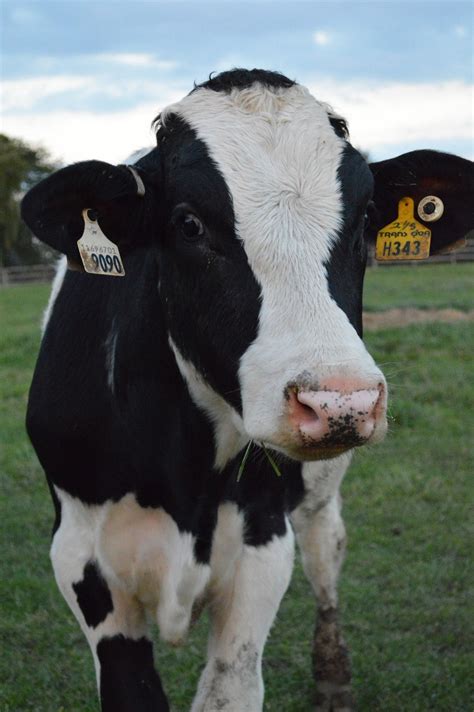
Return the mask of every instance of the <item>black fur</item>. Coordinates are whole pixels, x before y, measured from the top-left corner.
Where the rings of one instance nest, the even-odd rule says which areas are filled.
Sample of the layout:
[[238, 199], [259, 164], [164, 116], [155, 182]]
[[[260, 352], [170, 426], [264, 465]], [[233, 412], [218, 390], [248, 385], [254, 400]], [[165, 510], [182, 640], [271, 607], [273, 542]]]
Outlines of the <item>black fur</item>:
[[154, 667], [152, 643], [146, 637], [135, 640], [125, 638], [122, 634], [109, 638], [104, 638], [97, 644], [97, 653], [100, 664], [100, 691], [102, 712], [169, 712], [169, 706], [159, 676]]
[[[240, 357], [256, 336], [260, 301], [260, 290], [250, 268], [242, 245], [235, 237], [233, 205], [226, 184], [217, 167], [211, 159], [204, 143], [181, 120], [166, 124], [168, 139], [161, 150], [166, 182], [166, 194], [168, 225], [165, 229], [159, 258], [160, 270], [160, 293], [166, 306], [165, 315], [166, 326], [184, 358], [192, 361], [209, 384], [236, 408], [241, 410], [240, 395], [237, 373]], [[190, 244], [180, 232], [173, 215], [177, 214], [175, 206], [184, 206], [181, 211], [194, 213], [202, 222], [205, 232], [201, 239]]]
[[[233, 208], [225, 182], [208, 155], [206, 147], [183, 122], [177, 122], [161, 150], [159, 171], [166, 175], [162, 223], [153, 228], [150, 248], [139, 249], [124, 258], [126, 278], [110, 280], [68, 270], [43, 340], [30, 393], [27, 421], [28, 432], [50, 481], [86, 503], [97, 504], [134, 492], [141, 506], [163, 507], [183, 530], [196, 535], [196, 555], [200, 561], [208, 561], [218, 502], [232, 498], [244, 512], [249, 499], [259, 495], [264, 480], [272, 491], [263, 497], [266, 506], [251, 505], [253, 521], [258, 510], [262, 519], [269, 518], [255, 537], [261, 544], [271, 538], [277, 510], [303, 495], [298, 465], [292, 467], [295, 475], [279, 481], [263, 461], [261, 474], [247, 475], [242, 487], [234, 485], [241, 454], [221, 474], [213, 471], [213, 432], [209, 421], [191, 400], [168, 343], [170, 334], [183, 356], [197, 366], [211, 386], [239, 410], [241, 406], [237, 370], [240, 357], [256, 335], [260, 298], [259, 289], [240, 243], [235, 240]], [[171, 219], [176, 205], [184, 204], [203, 221], [207, 230], [201, 242], [188, 244]], [[116, 339], [114, 392], [108, 387], [105, 344], [112, 331]]]
[[115, 166], [99, 161], [84, 161], [64, 168], [44, 180], [29, 191], [23, 199], [21, 209], [22, 217], [37, 237], [73, 260], [81, 262], [76, 242], [83, 233], [82, 212], [84, 208], [93, 208], [98, 215], [100, 224], [106, 235], [113, 235], [115, 241], [126, 252], [132, 234], [134, 248], [143, 244], [149, 244], [158, 216], [160, 202], [156, 200], [157, 189], [160, 183], [160, 164], [153, 153], [136, 166], [147, 189], [144, 197], [138, 197], [136, 180], [126, 166]]
[[265, 87], [276, 88], [290, 88], [297, 83], [278, 72], [256, 69], [251, 70], [240, 68], [235, 68], [231, 70], [223, 72], [214, 77], [210, 75], [208, 80], [200, 84], [195, 85], [194, 91], [200, 88], [206, 88], [214, 91], [227, 93], [234, 89], [245, 89], [251, 86], [255, 83], [258, 83]]
[[93, 561], [89, 561], [84, 568], [83, 579], [72, 586], [76, 596], [78, 604], [84, 616], [84, 618], [88, 626], [95, 628], [113, 611], [113, 603], [110, 591], [106, 583], [101, 574], [97, 564]]
[[329, 121], [335, 132], [337, 136], [345, 139], [349, 139], [349, 131], [347, 122], [344, 118], [337, 116], [333, 115], [329, 115]]
[[444, 213], [438, 221], [426, 223], [431, 231], [431, 254], [435, 254], [464, 237], [474, 227], [474, 210], [472, 202], [474, 191], [474, 167], [473, 162], [454, 155], [428, 150], [419, 150], [410, 152], [389, 160], [369, 164], [375, 179], [374, 200], [376, 208], [376, 218], [368, 234], [368, 239], [375, 239], [378, 229], [395, 220], [398, 214], [398, 203], [401, 198], [408, 196], [414, 198], [415, 218], [420, 221], [416, 211], [419, 201], [427, 195], [436, 195], [444, 202]]
[[363, 282], [367, 258], [367, 251], [364, 236], [366, 210], [373, 191], [373, 179], [368, 165], [359, 153], [347, 143], [338, 172], [342, 191], [343, 209], [343, 224], [339, 238], [333, 245], [330, 258], [326, 265], [329, 291], [332, 297], [345, 313], [360, 336], [362, 336], [362, 304]]

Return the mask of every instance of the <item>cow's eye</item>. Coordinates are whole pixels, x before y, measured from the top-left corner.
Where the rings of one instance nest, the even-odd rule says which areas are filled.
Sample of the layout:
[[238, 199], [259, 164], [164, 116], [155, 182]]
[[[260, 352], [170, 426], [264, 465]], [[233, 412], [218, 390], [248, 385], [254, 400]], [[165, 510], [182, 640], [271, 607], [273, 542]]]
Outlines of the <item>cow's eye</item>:
[[191, 213], [187, 213], [182, 216], [180, 223], [180, 228], [183, 235], [186, 239], [191, 241], [196, 240], [204, 233], [204, 228], [200, 220], [196, 216]]
[[367, 230], [370, 226], [373, 221], [374, 216], [375, 212], [375, 203], [372, 201], [370, 201], [367, 206], [366, 211], [364, 217], [364, 230]]

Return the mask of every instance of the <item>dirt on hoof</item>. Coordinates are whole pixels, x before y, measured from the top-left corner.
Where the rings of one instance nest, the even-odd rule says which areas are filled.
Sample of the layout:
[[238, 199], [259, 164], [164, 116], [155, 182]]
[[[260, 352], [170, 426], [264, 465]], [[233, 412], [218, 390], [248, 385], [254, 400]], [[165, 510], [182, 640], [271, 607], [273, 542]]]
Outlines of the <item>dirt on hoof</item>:
[[365, 330], [370, 331], [407, 326], [411, 324], [433, 322], [443, 322], [447, 323], [464, 322], [470, 322], [474, 321], [474, 310], [466, 311], [462, 311], [455, 309], [429, 309], [407, 308], [395, 308], [381, 312], [364, 312], [363, 321]]
[[314, 634], [312, 656], [314, 677], [317, 683], [328, 682], [337, 687], [350, 684], [351, 678], [351, 669], [349, 653], [339, 627], [336, 608], [329, 608], [328, 610], [319, 610]]

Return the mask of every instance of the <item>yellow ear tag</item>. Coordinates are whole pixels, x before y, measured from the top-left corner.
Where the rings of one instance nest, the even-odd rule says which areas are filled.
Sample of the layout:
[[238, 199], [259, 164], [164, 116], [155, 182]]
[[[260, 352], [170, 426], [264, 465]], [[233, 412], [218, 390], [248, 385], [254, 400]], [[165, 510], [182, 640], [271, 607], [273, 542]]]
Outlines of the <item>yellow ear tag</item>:
[[409, 197], [404, 197], [398, 203], [398, 218], [381, 229], [377, 235], [375, 256], [378, 261], [401, 260], [415, 260], [428, 259], [430, 252], [431, 230], [417, 221], [414, 217], [414, 200]]
[[118, 247], [105, 236], [96, 220], [92, 220], [87, 212], [91, 209], [83, 209], [82, 214], [84, 221], [84, 230], [83, 234], [77, 243], [80, 254], [85, 271], [92, 274], [123, 277], [125, 272]]

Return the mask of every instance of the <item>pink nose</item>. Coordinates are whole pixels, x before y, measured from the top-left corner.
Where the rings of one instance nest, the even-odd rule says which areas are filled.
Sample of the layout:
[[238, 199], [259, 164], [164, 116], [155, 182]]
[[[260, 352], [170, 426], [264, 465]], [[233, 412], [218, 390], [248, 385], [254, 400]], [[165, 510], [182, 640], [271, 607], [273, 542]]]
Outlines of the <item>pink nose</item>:
[[289, 418], [294, 429], [298, 430], [305, 444], [317, 443], [321, 442], [330, 445], [356, 445], [366, 441], [370, 437], [374, 430], [376, 422], [376, 406], [381, 394], [379, 389], [365, 389], [346, 393], [335, 391], [299, 391], [290, 393], [289, 404]]

